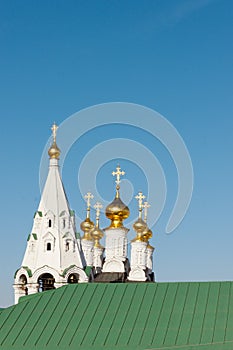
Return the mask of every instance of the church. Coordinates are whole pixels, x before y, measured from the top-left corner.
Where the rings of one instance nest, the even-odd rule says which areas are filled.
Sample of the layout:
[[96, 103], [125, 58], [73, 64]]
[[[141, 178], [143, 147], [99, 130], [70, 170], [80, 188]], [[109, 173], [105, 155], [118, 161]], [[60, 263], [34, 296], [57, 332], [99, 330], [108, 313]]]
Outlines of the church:
[[[48, 151], [49, 158], [49, 171], [38, 209], [34, 215], [32, 231], [28, 237], [27, 248], [20, 268], [16, 271], [14, 287], [16, 304], [21, 296], [57, 288], [71, 283], [122, 282], [130, 282], [134, 281], [145, 282], [155, 281], [152, 269], [152, 256], [154, 248], [149, 244], [149, 240], [152, 236], [152, 232], [147, 225], [147, 211], [149, 204], [143, 201], [145, 197], [140, 191], [136, 197], [138, 201], [139, 215], [134, 225], [136, 236], [131, 243], [131, 259], [129, 260], [127, 254], [128, 243], [127, 236], [129, 229], [124, 226], [124, 220], [130, 216], [129, 208], [123, 203], [120, 197], [120, 178], [126, 173], [118, 166], [111, 174], [116, 177], [115, 199], [107, 207], [105, 211], [110, 223], [109, 227], [102, 230], [99, 225], [100, 212], [102, 205], [98, 202], [93, 205], [96, 211], [95, 224], [90, 217], [90, 209], [93, 196], [89, 191], [85, 196], [87, 204], [86, 217], [80, 226], [84, 236], [80, 238], [75, 225], [75, 214], [70, 208], [59, 171], [59, 161], [60, 151], [57, 145], [56, 138], [57, 127], [54, 123], [52, 128], [53, 136], [53, 142]], [[106, 246], [102, 246], [100, 241], [105, 234]], [[144, 208], [144, 219], [141, 217]]]
[[[138, 217], [133, 226], [135, 237], [129, 242], [127, 236], [129, 229], [124, 226], [124, 220], [130, 216], [130, 209], [121, 201], [120, 190], [121, 177], [126, 174], [118, 165], [113, 173], [116, 185], [113, 191], [113, 200], [105, 209], [105, 214], [109, 221], [109, 227], [100, 228], [101, 203], [96, 202], [94, 206], [96, 213], [94, 222], [91, 218], [90, 213], [93, 197], [89, 191], [84, 197], [86, 204], [86, 216], [80, 226], [83, 233], [80, 237], [75, 222], [75, 213], [70, 208], [59, 171], [59, 162], [60, 150], [56, 142], [57, 125], [52, 126], [53, 142], [48, 151], [49, 159], [49, 171], [38, 208], [34, 215], [32, 229], [27, 240], [27, 245], [21, 267], [15, 272], [14, 281], [15, 305], [0, 311], [0, 349], [78, 349], [181, 349], [188, 350], [203, 349], [222, 350], [233, 349], [233, 282], [192, 282], [160, 283], [155, 281], [153, 267], [153, 254], [154, 250], [149, 241], [152, 236], [152, 232], [147, 223], [148, 210], [150, 206], [142, 192], [135, 195], [138, 205]], [[105, 237], [105, 245], [100, 241]], [[130, 244], [130, 256], [127, 255]]]

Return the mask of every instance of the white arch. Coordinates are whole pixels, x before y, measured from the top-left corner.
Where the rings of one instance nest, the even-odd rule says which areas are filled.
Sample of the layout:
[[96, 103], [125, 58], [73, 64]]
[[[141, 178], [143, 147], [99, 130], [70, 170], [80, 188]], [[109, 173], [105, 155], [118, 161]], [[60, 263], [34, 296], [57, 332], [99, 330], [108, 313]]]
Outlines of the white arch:
[[17, 272], [15, 278], [15, 284], [20, 284], [20, 277], [23, 275], [25, 275], [27, 279], [27, 283], [28, 281], [30, 278], [30, 277], [28, 273], [27, 269], [26, 269], [23, 267], [21, 267]]
[[125, 271], [124, 263], [121, 260], [114, 257], [110, 260], [105, 262], [103, 266], [103, 272], [113, 272], [124, 273]]
[[77, 282], [82, 283], [88, 282], [88, 278], [85, 272], [80, 268], [76, 266], [71, 267], [66, 273], [65, 276], [66, 283], [68, 281], [69, 275], [74, 274], [75, 274], [75, 273], [79, 275], [79, 281]]
[[129, 275], [128, 280], [133, 281], [144, 281], [142, 282], [146, 281], [147, 278], [146, 277], [144, 270], [143, 270], [138, 266], [134, 267], [130, 272]]
[[36, 270], [33, 274], [32, 279], [34, 283], [37, 283], [38, 279], [42, 274], [47, 273], [51, 274], [54, 278], [55, 280], [55, 284], [56, 282], [60, 282], [62, 281], [62, 277], [59, 275], [58, 271], [46, 265]]

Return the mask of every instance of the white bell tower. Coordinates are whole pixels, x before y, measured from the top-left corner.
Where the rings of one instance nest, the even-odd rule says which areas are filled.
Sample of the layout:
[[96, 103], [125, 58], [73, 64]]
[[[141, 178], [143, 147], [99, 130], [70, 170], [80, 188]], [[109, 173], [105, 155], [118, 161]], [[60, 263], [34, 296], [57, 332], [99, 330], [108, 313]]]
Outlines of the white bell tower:
[[28, 237], [27, 246], [22, 265], [15, 273], [14, 287], [15, 293], [15, 303], [17, 303], [20, 296], [27, 294], [33, 294], [42, 291], [56, 288], [68, 283], [87, 282], [88, 279], [84, 271], [85, 262], [81, 247], [80, 238], [76, 233], [74, 212], [70, 210], [68, 202], [59, 171], [59, 161], [60, 151], [56, 143], [56, 135], [58, 127], [54, 124], [52, 128], [53, 138], [53, 142], [48, 152], [50, 158], [49, 163], [49, 170], [39, 206], [34, 216], [33, 225], [32, 230]]
[[127, 249], [128, 243], [127, 234], [129, 230], [128, 228], [124, 227], [123, 222], [130, 214], [129, 208], [123, 203], [120, 197], [120, 177], [126, 173], [121, 170], [120, 166], [117, 166], [116, 171], [112, 171], [112, 175], [116, 177], [116, 194], [114, 200], [107, 206], [106, 211], [106, 215], [111, 221], [110, 226], [104, 230], [106, 236], [105, 253], [105, 261], [103, 267], [103, 273], [117, 273], [122, 276], [124, 280], [124, 276], [128, 274], [129, 266], [129, 262], [127, 258]]
[[[135, 197], [138, 201], [139, 212], [139, 216], [135, 223], [134, 223], [133, 227], [136, 232], [136, 236], [131, 242], [131, 269], [128, 277], [128, 281], [137, 281], [139, 282], [154, 281], [154, 275], [152, 269], [153, 264], [152, 259], [154, 248], [150, 245], [148, 240], [152, 237], [152, 231], [148, 228], [147, 223], [147, 210], [150, 206], [148, 202], [143, 202], [145, 196], [140, 191], [136, 197]], [[142, 212], [144, 208], [144, 221], [142, 218]]]

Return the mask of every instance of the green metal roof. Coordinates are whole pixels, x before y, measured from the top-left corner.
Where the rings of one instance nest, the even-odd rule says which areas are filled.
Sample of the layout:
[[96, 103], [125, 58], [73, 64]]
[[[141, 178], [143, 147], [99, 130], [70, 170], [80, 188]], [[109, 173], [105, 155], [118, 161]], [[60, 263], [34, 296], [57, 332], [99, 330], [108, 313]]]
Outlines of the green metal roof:
[[96, 283], [69, 285], [53, 290], [21, 298], [19, 304], [3, 310], [0, 314], [0, 349], [63, 349], [173, 349], [194, 350], [198, 348], [216, 350], [233, 350], [233, 282], [188, 282], [186, 283], [118, 283], [100, 284]]

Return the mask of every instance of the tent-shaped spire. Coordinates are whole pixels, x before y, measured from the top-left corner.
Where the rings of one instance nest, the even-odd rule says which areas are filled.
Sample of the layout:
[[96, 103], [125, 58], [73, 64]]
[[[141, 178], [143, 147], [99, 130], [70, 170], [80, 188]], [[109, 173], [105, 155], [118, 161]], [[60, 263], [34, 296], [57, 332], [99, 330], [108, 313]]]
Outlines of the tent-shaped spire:
[[15, 290], [18, 291], [17, 286], [21, 284], [23, 274], [24, 284], [29, 286], [26, 288], [34, 288], [29, 292], [34, 293], [40, 289], [45, 290], [43, 283], [48, 285], [48, 289], [60, 286], [69, 282], [69, 276], [73, 273], [72, 281], [80, 281], [85, 282], [87, 278], [83, 270], [85, 264], [83, 254], [81, 247], [80, 240], [76, 233], [74, 212], [70, 210], [69, 204], [67, 198], [60, 175], [59, 166], [59, 161], [60, 151], [56, 143], [56, 133], [58, 127], [54, 124], [52, 128], [53, 136], [53, 141], [51, 146], [48, 151], [50, 157], [48, 174], [38, 209], [34, 216], [33, 228], [28, 238], [28, 242], [22, 265], [16, 275], [15, 282]]

